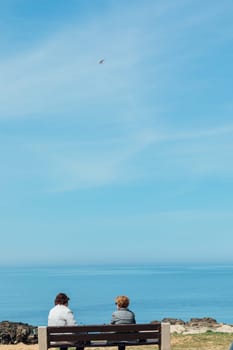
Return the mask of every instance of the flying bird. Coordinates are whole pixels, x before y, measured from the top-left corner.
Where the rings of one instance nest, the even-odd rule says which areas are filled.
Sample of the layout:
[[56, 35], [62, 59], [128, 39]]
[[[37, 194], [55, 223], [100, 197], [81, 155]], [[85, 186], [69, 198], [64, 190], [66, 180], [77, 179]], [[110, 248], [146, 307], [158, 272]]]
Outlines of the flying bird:
[[100, 59], [98, 63], [100, 64], [104, 64], [105, 62], [104, 58], [103, 60], [102, 58], [101, 61]]

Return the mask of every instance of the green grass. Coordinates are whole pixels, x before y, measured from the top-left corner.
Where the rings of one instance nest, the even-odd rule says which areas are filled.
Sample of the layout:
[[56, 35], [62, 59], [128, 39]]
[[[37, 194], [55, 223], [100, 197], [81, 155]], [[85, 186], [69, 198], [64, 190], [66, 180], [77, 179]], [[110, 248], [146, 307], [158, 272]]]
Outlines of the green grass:
[[221, 333], [216, 333], [211, 331], [202, 334], [182, 335], [177, 334], [173, 334], [171, 338], [172, 350], [185, 350], [183, 349], [190, 350], [228, 350], [230, 345], [233, 341], [233, 334]]
[[[233, 334], [224, 333], [220, 333], [208, 331], [208, 332], [200, 334], [192, 334], [188, 335], [174, 334], [171, 335], [171, 350], [229, 350], [230, 345], [233, 341]], [[158, 347], [154, 345], [148, 346], [126, 347], [126, 350], [158, 350]], [[112, 347], [100, 348], [85, 348], [85, 350], [89, 349], [90, 350], [117, 350], [117, 347]], [[75, 348], [71, 349], [75, 350]]]

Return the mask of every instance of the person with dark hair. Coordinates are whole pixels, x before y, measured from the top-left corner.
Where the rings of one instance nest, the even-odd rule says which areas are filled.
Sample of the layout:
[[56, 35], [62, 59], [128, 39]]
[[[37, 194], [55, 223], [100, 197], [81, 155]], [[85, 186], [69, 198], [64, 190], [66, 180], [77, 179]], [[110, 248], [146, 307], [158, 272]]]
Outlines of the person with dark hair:
[[77, 323], [75, 319], [72, 311], [68, 308], [69, 298], [66, 294], [62, 293], [59, 293], [56, 297], [54, 301], [55, 306], [49, 311], [48, 320], [48, 326], [68, 326], [77, 325]]
[[130, 310], [128, 308], [130, 301], [128, 297], [126, 296], [117, 296], [115, 299], [115, 303], [117, 306], [117, 310], [112, 313], [111, 325], [112, 324], [135, 324], [136, 322], [135, 318], [135, 314]]
[[[73, 313], [70, 308], [69, 310], [68, 304], [70, 299], [67, 295], [63, 293], [59, 293], [55, 298], [54, 302], [55, 306], [49, 311], [48, 320], [48, 326], [70, 326], [77, 325], [77, 323], [74, 317]], [[84, 350], [84, 344], [82, 343], [76, 347], [76, 350]], [[69, 348], [65, 347], [60, 347], [60, 350], [66, 350]]]

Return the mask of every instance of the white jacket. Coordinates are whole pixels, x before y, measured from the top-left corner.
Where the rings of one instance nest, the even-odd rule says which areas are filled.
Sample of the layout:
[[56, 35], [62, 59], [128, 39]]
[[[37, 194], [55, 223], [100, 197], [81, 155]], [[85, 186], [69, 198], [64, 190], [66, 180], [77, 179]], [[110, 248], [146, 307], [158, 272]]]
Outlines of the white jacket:
[[75, 321], [73, 313], [67, 306], [58, 304], [50, 310], [48, 317], [48, 326], [66, 326], [77, 325], [77, 322]]

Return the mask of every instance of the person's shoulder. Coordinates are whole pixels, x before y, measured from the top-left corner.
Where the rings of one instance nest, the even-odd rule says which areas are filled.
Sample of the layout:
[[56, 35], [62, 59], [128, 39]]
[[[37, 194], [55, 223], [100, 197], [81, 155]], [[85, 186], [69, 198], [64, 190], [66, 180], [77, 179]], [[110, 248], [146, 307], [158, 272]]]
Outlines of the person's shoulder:
[[68, 313], [72, 313], [73, 315], [73, 312], [70, 308], [66, 306], [64, 310]]
[[51, 312], [52, 312], [57, 309], [55, 305], [54, 307], [53, 307], [48, 311]]
[[133, 314], [135, 314], [132, 310], [128, 309], [129, 312]]
[[59, 304], [54, 307], [61, 310], [69, 310], [69, 309], [66, 305], [60, 304]]

